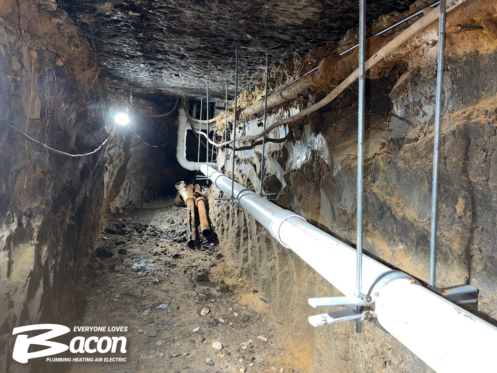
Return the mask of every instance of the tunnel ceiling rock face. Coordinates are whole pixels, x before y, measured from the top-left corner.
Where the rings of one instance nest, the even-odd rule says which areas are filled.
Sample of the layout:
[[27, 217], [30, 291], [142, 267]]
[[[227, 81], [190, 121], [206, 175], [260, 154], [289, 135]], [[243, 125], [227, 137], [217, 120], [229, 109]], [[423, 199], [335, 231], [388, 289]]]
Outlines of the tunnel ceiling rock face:
[[[223, 98], [225, 82], [230, 82], [230, 91], [234, 90], [234, 48], [237, 43], [240, 51], [240, 88], [248, 87], [257, 80], [264, 65], [264, 52], [269, 50], [271, 63], [290, 58], [297, 52], [304, 52], [330, 41], [338, 40], [347, 30], [356, 26], [358, 21], [358, 1], [344, 0], [315, 0], [243, 1], [221, 0], [202, 1], [192, 0], [159, 0], [139, 1], [65, 0], [61, 5], [80, 27], [89, 41], [97, 50], [109, 74], [112, 88], [131, 90], [137, 94], [148, 95], [162, 94], [179, 96], [200, 97], [205, 95], [205, 85], [209, 80], [213, 95]], [[408, 0], [368, 1], [368, 22], [372, 21], [382, 14], [405, 10], [412, 1]]]

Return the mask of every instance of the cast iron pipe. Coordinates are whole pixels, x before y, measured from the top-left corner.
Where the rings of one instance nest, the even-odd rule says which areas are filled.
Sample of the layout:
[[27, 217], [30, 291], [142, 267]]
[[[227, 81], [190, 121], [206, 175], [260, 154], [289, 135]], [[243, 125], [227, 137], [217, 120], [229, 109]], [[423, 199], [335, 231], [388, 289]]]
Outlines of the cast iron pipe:
[[201, 231], [204, 237], [210, 237], [211, 232], [207, 210], [207, 202], [201, 190], [200, 186], [197, 183], [195, 186], [195, 191], [194, 195], [199, 215]]
[[196, 234], [196, 230], [195, 207], [195, 201], [193, 187], [191, 184], [187, 186], [187, 198], [185, 202], [187, 206], [186, 229], [187, 227], [187, 243], [189, 248], [194, 248], [196, 244], [197, 239]]

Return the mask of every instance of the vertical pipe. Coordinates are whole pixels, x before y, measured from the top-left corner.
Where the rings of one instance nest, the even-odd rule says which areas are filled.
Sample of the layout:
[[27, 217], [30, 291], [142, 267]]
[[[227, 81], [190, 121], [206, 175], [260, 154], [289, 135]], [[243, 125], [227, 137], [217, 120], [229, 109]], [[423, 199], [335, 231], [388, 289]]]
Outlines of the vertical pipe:
[[197, 183], [194, 187], [194, 194], [198, 211], [202, 235], [205, 237], [210, 237], [211, 231], [206, 207], [207, 203], [206, 199], [201, 190], [200, 186]]
[[[214, 164], [214, 150], [215, 148], [212, 144], [211, 151], [211, 164]], [[213, 141], [214, 139], [214, 134], [213, 136]], [[215, 130], [214, 131], [215, 133]]]
[[432, 289], [436, 289], [436, 239], [437, 217], [437, 195], [438, 179], [439, 157], [440, 121], [441, 123], [441, 106], [443, 82], [444, 50], [445, 44], [446, 5], [446, 0], [441, 0], [440, 5], [439, 32], [438, 64], [437, 69], [436, 105], [434, 137], [433, 181], [432, 189], [431, 224], [430, 249], [430, 286]]
[[[228, 116], [227, 112], [228, 104], [228, 84], [226, 84], [225, 87], [225, 121], [224, 138], [224, 142], [228, 141], [227, 140], [227, 136]], [[224, 168], [224, 170], [226, 169], [227, 153], [227, 148], [225, 148]]]
[[187, 206], [187, 215], [186, 219], [187, 235], [187, 244], [189, 248], [194, 248], [197, 240], [196, 233], [195, 207], [195, 201], [194, 194], [193, 185], [188, 185], [186, 189], [187, 191], [187, 197], [185, 203]]
[[[206, 110], [207, 130], [207, 136], [206, 147], [207, 145], [206, 154], [206, 162], [208, 165], [209, 161], [209, 140], [208, 142], [210, 129], [209, 118], [209, 84], [207, 81], [206, 86]], [[209, 181], [210, 180], [207, 180], [207, 184]], [[206, 176], [209, 177], [209, 175]]]
[[[201, 126], [200, 124], [198, 131], [198, 158], [197, 162], [199, 163], [199, 168], [200, 166], [200, 158], [201, 142], [201, 138], [200, 134], [201, 130]], [[199, 118], [201, 122], [202, 119], [203, 101], [203, 99], [201, 99], [200, 108], [200, 113]]]
[[237, 105], [238, 83], [238, 46], [236, 46], [235, 51], [235, 92], [234, 113], [233, 136], [232, 164], [232, 206], [234, 202], [234, 195], [235, 173], [235, 158], [236, 140], [237, 118]]
[[365, 46], [366, 42], [365, 38], [366, 30], [366, 0], [360, 0], [360, 6], [359, 45], [359, 74], [358, 107], [358, 133], [357, 186], [357, 239], [356, 280], [356, 287], [357, 297], [362, 298], [362, 239], [363, 217], [363, 146], [364, 130], [365, 108]]
[[[268, 52], [266, 52], [266, 64], [265, 85], [265, 92], [264, 113], [264, 130], [266, 130], [267, 122], [267, 108], [268, 86]], [[263, 195], [264, 173], [265, 151], [265, 136], [264, 135], [263, 140], [262, 149], [261, 170], [260, 183], [261, 181], [260, 191], [260, 195], [262, 196]]]
[[[215, 147], [213, 144], [211, 147], [211, 164], [214, 164], [214, 157]], [[215, 139], [216, 127], [216, 125], [214, 125], [213, 141]], [[216, 148], [216, 152], [217, 154], [217, 150]]]

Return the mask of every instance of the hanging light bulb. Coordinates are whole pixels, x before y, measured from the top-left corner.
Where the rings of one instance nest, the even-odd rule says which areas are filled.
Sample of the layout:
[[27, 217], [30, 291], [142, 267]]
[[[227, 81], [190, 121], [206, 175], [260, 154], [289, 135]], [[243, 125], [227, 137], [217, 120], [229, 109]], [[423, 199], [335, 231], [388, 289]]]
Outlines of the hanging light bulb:
[[115, 115], [115, 123], [118, 125], [125, 126], [129, 124], [129, 117], [127, 113], [121, 112], [123, 113], [117, 113], [119, 114]]

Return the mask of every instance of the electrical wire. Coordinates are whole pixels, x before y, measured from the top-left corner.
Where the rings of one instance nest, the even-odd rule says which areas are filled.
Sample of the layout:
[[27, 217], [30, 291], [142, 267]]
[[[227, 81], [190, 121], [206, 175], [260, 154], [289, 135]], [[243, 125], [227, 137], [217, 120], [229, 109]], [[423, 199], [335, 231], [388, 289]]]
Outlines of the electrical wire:
[[[276, 128], [285, 125], [293, 123], [324, 107], [332, 101], [348, 87], [359, 78], [359, 69], [357, 69], [346, 78], [328, 94], [325, 98], [301, 111], [296, 115], [286, 118], [280, 120], [270, 126], [265, 130], [256, 135], [243, 136], [235, 141], [253, 141], [266, 135]], [[424, 28], [437, 19], [439, 12], [435, 11], [429, 13], [413, 24], [390, 41], [372, 56], [366, 63], [366, 71], [368, 70], [399, 46], [415, 35], [419, 30]], [[213, 146], [221, 147], [233, 142], [233, 141], [217, 143]], [[458, 3], [448, 9], [449, 12], [462, 3]]]
[[[209, 123], [213, 123], [217, 121], [218, 117], [213, 118], [209, 120], [202, 120], [193, 118], [189, 113], [189, 111], [185, 110], [187, 118], [191, 121], [192, 121], [196, 123], [206, 124]], [[183, 99], [183, 107], [185, 107], [185, 103], [184, 105], [185, 99]]]
[[164, 147], [168, 145], [172, 142], [175, 141], [173, 140], [175, 139], [171, 140], [165, 144], [161, 145], [152, 145], [143, 140], [140, 136], [129, 127], [128, 128], [130, 131], [131, 132], [146, 145], [153, 148], [157, 148]]
[[107, 137], [99, 147], [92, 151], [87, 153], [79, 154], [71, 154], [51, 147], [31, 137], [21, 130], [2, 119], [0, 119], [0, 122], [4, 123], [8, 128], [19, 134], [28, 140], [38, 145], [43, 147], [52, 152], [62, 155], [75, 158], [89, 156], [94, 154], [101, 150], [106, 144], [111, 136]]
[[[379, 36], [391, 30], [412, 19], [423, 14], [425, 10], [430, 8], [434, 8], [440, 4], [439, 0], [421, 9], [388, 27], [369, 37], [365, 40], [368, 40], [373, 37]], [[280, 92], [281, 91], [317, 70], [318, 70], [319, 66], [315, 67], [304, 74], [297, 78], [287, 83], [279, 88], [268, 94], [270, 96]], [[359, 44], [357, 44], [338, 54], [338, 56], [342, 56], [347, 53], [357, 48]], [[221, 118], [222, 113], [217, 117], [211, 119], [210, 123], [217, 121], [218, 118]], [[195, 122], [205, 123], [205, 121], [200, 121], [196, 119], [189, 117]], [[188, 111], [186, 116], [189, 116]], [[232, 103], [234, 99], [229, 102]], [[244, 91], [243, 89], [241, 93]]]
[[176, 109], [178, 105], [180, 99], [179, 96], [176, 100], [175, 104], [172, 110], [164, 114], [155, 115], [149, 114], [142, 114], [148, 117], [155, 118], [160, 118], [168, 116], [173, 113]]
[[[441, 1], [436, 1], [436, 2], [423, 8], [399, 21], [367, 38], [366, 41], [374, 37], [379, 36], [389, 31], [410, 20], [418, 16], [423, 14], [423, 12], [429, 8], [433, 8], [439, 5]], [[304, 74], [267, 95], [270, 96], [275, 94], [281, 91], [291, 85], [292, 85], [306, 76], [319, 69], [319, 65]], [[337, 55], [342, 56], [355, 49], [360, 45], [355, 43], [355, 45], [342, 52]]]

